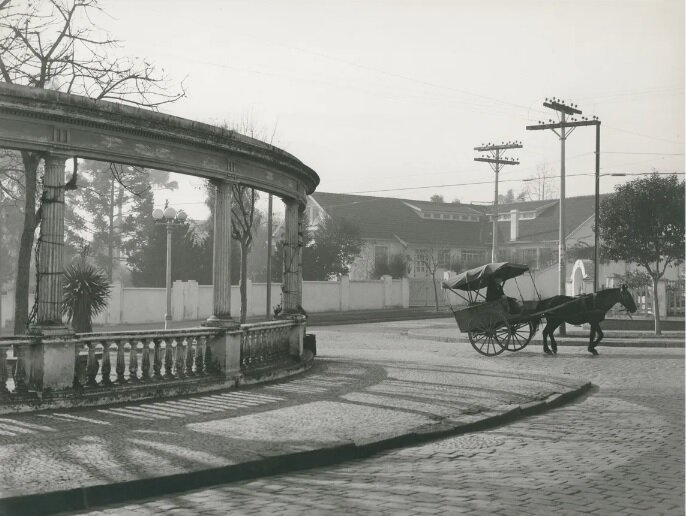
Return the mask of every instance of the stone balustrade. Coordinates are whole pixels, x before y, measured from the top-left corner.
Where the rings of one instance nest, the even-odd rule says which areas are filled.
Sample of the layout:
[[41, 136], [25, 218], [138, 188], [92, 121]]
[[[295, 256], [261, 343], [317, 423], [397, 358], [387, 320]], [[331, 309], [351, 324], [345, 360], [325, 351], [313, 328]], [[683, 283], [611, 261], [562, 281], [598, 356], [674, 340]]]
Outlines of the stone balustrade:
[[270, 323], [252, 324], [242, 325], [240, 363], [242, 369], [247, 370], [263, 367], [279, 362], [290, 356], [290, 334], [293, 327], [292, 321], [275, 321]]
[[71, 334], [47, 336], [28, 336], [0, 338], [0, 413], [60, 406], [95, 405], [108, 402], [168, 396], [224, 388], [260, 380], [260, 375], [271, 378], [302, 370], [307, 365], [303, 359], [304, 317], [295, 316], [283, 320], [243, 325], [232, 328], [204, 327], [173, 330]]
[[105, 387], [151, 381], [172, 381], [185, 378], [215, 375], [219, 373], [214, 366], [208, 341], [216, 336], [219, 332], [213, 329], [199, 328], [200, 329], [144, 332], [132, 332], [85, 334], [78, 335], [75, 344], [74, 388]]

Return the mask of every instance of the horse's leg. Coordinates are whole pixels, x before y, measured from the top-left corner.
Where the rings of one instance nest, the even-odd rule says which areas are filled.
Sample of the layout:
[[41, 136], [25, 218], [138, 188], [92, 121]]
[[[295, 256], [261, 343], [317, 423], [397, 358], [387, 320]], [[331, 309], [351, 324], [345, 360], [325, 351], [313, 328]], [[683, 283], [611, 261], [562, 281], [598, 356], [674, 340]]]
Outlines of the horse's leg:
[[602, 332], [597, 321], [594, 320], [590, 322], [591, 326], [591, 334], [592, 336], [596, 334], [598, 335], [598, 339], [594, 342], [592, 337], [590, 340], [588, 348], [588, 351], [594, 355], [599, 355], [595, 348], [600, 340], [602, 339]]
[[547, 340], [549, 333], [551, 336], [549, 329], [551, 325], [552, 324], [548, 321], [547, 321], [542, 333], [543, 337], [543, 349], [544, 353], [548, 354], [552, 354], [552, 353], [548, 346]]
[[554, 337], [554, 331], [564, 322], [561, 320], [554, 322], [552, 327], [550, 331], [550, 335], [552, 351], [555, 354], [557, 354], [557, 345], [556, 341]]

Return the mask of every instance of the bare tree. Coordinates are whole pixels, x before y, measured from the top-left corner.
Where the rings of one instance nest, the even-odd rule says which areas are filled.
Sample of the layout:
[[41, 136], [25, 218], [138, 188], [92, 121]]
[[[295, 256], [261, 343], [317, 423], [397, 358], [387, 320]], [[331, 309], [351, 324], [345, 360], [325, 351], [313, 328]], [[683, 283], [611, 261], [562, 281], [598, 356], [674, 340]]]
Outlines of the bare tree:
[[[120, 57], [112, 57], [108, 54], [118, 45], [117, 41], [97, 28], [90, 19], [90, 13], [100, 10], [97, 0], [50, 0], [25, 4], [11, 0], [1, 0], [2, 15], [0, 22], [0, 79], [7, 83], [84, 95], [94, 99], [115, 101], [154, 109], [166, 103], [173, 102], [184, 96], [183, 84], [177, 92], [169, 93], [169, 80], [147, 61]], [[15, 334], [23, 332], [28, 322], [29, 266], [35, 231], [40, 221], [40, 210], [36, 208], [37, 171], [41, 155], [35, 152], [21, 151], [24, 171], [24, 224], [18, 252], [14, 328]]]
[[435, 248], [426, 249], [426, 254], [422, 260], [430, 276], [433, 286], [436, 311], [440, 311], [440, 307], [438, 293], [438, 288], [436, 280], [436, 275], [438, 268], [442, 265], [439, 259], [438, 252]]
[[[254, 205], [260, 196], [255, 189], [236, 184], [231, 186], [233, 190], [232, 201], [232, 237], [239, 242], [241, 247], [241, 266], [240, 270], [241, 322], [245, 322], [247, 317], [247, 291], [248, 269], [248, 259], [251, 249], [254, 235], [262, 220], [262, 214]], [[271, 145], [276, 133], [276, 125], [270, 134], [264, 129], [258, 129], [250, 114], [244, 114], [242, 118], [230, 128], [234, 131], [257, 139], [268, 140]], [[223, 127], [227, 128], [228, 124], [224, 122]]]
[[553, 174], [549, 163], [546, 161], [537, 165], [536, 173], [526, 179], [526, 186], [522, 193], [522, 200], [543, 200], [556, 198], [558, 194], [558, 190], [556, 178]]
[[247, 316], [247, 282], [248, 276], [247, 272], [248, 256], [252, 245], [254, 232], [261, 222], [261, 212], [255, 209], [255, 203], [258, 197], [257, 191], [253, 188], [232, 184], [233, 193], [232, 208], [232, 237], [240, 243], [241, 255], [240, 284], [241, 310], [240, 321], [245, 323]]

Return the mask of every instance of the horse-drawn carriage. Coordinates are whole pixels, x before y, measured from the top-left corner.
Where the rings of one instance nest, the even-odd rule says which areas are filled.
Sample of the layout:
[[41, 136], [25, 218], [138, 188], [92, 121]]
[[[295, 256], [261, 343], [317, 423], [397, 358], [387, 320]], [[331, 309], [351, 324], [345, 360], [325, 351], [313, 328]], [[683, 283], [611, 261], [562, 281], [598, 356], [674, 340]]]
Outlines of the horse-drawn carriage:
[[[633, 299], [625, 287], [605, 290], [597, 294], [588, 294], [575, 297], [557, 296], [544, 300], [516, 300], [503, 295], [502, 285], [505, 281], [518, 277], [529, 271], [529, 266], [504, 262], [488, 264], [466, 271], [443, 282], [443, 287], [450, 290], [468, 303], [451, 310], [461, 332], [467, 333], [471, 344], [477, 352], [491, 357], [506, 351], [518, 351], [527, 346], [545, 317], [547, 323], [543, 332], [544, 352], [551, 353], [547, 343], [547, 337], [551, 339], [552, 353], [556, 353], [557, 347], [553, 334], [554, 330], [565, 321], [574, 324], [591, 323], [591, 332], [588, 351], [597, 355], [595, 348], [603, 336], [599, 323], [614, 304], [619, 302], [630, 312], [637, 310]], [[495, 296], [491, 295], [491, 291], [500, 292]], [[487, 289], [485, 296], [482, 289]]]

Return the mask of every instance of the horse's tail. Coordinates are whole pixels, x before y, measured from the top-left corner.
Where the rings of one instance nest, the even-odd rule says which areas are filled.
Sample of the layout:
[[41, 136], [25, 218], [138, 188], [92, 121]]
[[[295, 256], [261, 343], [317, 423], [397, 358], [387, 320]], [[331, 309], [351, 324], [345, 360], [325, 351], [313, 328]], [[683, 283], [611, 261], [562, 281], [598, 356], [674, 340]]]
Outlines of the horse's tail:
[[534, 336], [537, 332], [542, 321], [543, 317], [543, 315], [539, 315], [535, 317], [532, 317], [530, 320], [532, 327], [532, 332]]

